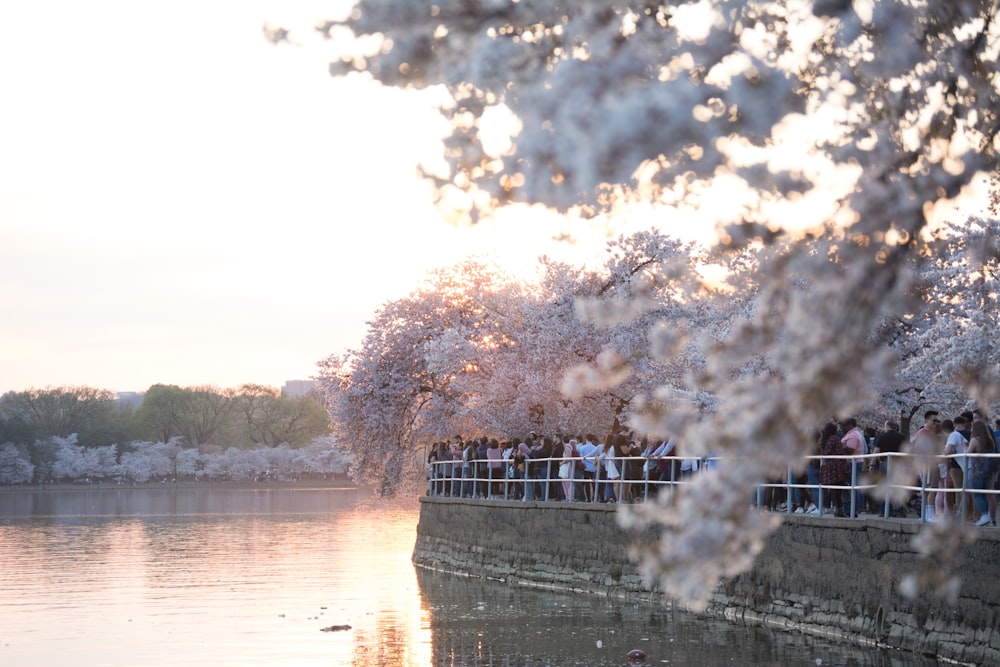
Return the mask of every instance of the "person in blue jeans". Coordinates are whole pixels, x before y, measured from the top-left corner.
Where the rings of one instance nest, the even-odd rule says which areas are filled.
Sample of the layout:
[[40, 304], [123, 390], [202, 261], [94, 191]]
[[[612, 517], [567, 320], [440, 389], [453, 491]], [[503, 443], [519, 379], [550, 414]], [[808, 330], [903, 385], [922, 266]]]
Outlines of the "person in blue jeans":
[[[990, 514], [988, 498], [981, 491], [988, 488], [995, 472], [993, 460], [989, 458], [976, 456], [968, 458], [968, 466], [970, 473], [970, 486], [973, 490], [972, 496], [980, 517], [975, 525], [982, 526], [991, 524], [993, 520]], [[975, 454], [995, 453], [996, 449], [991, 436], [984, 421], [979, 420], [973, 423], [969, 445], [966, 453]]]

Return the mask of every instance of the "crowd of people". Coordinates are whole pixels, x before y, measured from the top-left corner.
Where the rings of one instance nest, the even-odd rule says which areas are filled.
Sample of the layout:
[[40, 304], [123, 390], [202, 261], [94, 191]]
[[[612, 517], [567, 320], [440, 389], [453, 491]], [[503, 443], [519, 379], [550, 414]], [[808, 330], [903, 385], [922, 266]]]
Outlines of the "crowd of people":
[[[484, 436], [466, 440], [461, 436], [434, 444], [429, 454], [429, 494], [454, 497], [615, 503], [643, 501], [700, 470], [719, 464], [715, 457], [683, 457], [674, 438], [636, 438], [626, 434], [541, 436], [533, 432], [528, 437], [500, 440]], [[817, 431], [815, 455], [803, 472], [761, 486], [750, 502], [765, 510], [853, 517], [863, 513], [882, 514], [885, 507], [858, 487], [888, 474], [893, 455], [901, 452], [907, 440], [896, 422], [886, 421], [881, 429], [862, 429], [854, 417], [827, 423]], [[889, 508], [892, 516], [905, 517], [909, 511], [923, 511], [923, 521], [934, 522], [946, 514], [981, 526], [996, 524], [996, 495], [984, 491], [997, 489], [998, 458], [981, 454], [995, 454], [1000, 436], [1000, 418], [990, 428], [984, 411], [963, 412], [951, 419], [941, 419], [938, 410], [927, 410], [923, 425], [912, 438], [913, 450], [934, 460], [914, 484], [926, 493], [914, 494], [913, 502]]]
[[624, 434], [565, 436], [540, 436], [534, 432], [525, 438], [517, 438], [501, 442], [494, 438], [480, 437], [467, 441], [458, 435], [450, 442], [435, 443], [428, 457], [431, 495], [465, 497], [602, 502], [634, 502], [655, 495], [663, 482], [679, 481], [699, 468], [699, 460], [679, 458], [676, 445], [671, 438], [636, 439]]
[[[1000, 437], [1000, 419], [991, 428], [983, 410], [964, 412], [951, 419], [941, 419], [938, 410], [928, 410], [924, 415], [924, 423], [913, 437], [911, 451], [930, 462], [913, 483], [920, 493], [914, 493], [910, 503], [889, 507], [890, 516], [904, 517], [913, 511], [922, 512], [923, 521], [934, 522], [946, 515], [981, 526], [996, 524], [996, 495], [984, 491], [997, 489], [997, 458], [989, 455], [997, 452], [996, 442]], [[893, 460], [892, 455], [900, 453], [907, 440], [896, 422], [886, 420], [881, 431], [871, 428], [862, 430], [854, 418], [826, 423], [818, 433], [815, 453], [804, 473], [789, 480], [791, 508], [781, 503], [777, 497], [779, 489], [772, 485], [762, 495], [764, 508], [814, 514], [831, 513], [837, 516], [856, 517], [863, 513], [881, 514], [885, 508], [868, 494], [856, 488], [886, 477]]]

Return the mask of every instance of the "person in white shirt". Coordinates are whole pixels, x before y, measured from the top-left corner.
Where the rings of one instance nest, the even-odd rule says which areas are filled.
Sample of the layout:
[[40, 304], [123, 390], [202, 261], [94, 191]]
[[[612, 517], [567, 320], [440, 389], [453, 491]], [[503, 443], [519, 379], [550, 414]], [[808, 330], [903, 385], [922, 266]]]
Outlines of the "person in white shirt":
[[[968, 427], [964, 416], [960, 415], [953, 420], [942, 420], [942, 430], [947, 434], [947, 438], [944, 452], [946, 456], [965, 454], [968, 442], [961, 432]], [[946, 460], [947, 472], [953, 489], [963, 489], [963, 485], [966, 478], [966, 456], [956, 456]], [[965, 521], [971, 521], [972, 505], [971, 495], [960, 491], [949, 494], [951, 510], [958, 515], [964, 514]]]

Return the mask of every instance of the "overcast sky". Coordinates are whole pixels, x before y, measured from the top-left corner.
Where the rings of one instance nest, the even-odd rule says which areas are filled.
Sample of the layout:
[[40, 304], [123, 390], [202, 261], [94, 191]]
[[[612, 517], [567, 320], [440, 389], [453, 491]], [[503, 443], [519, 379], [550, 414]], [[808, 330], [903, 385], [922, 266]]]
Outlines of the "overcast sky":
[[407, 295], [429, 268], [451, 264], [474, 252], [496, 251], [509, 264], [536, 257], [555, 230], [520, 217], [474, 230], [452, 228], [433, 210], [428, 188], [413, 175], [420, 157], [434, 151], [439, 131], [428, 101], [354, 80], [331, 79], [321, 44], [299, 48], [270, 46], [262, 37], [263, 22], [308, 28], [339, 3], [295, 3], [295, 16], [281, 2], [98, 2], [13, 2], [0, 4], [0, 23], [6, 28], [0, 52], [0, 288], [0, 391], [83, 384], [118, 391], [141, 391], [156, 383], [234, 387], [247, 381], [275, 386], [314, 374], [317, 360], [360, 344], [367, 320], [385, 301]]

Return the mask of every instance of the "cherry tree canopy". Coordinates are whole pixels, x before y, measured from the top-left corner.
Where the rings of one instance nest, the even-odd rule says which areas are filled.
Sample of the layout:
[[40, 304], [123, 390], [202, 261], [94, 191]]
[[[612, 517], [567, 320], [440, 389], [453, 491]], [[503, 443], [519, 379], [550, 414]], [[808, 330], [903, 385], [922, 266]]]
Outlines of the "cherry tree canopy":
[[[914, 273], [931, 254], [926, 244], [936, 211], [998, 168], [998, 40], [996, 0], [933, 2], [818, 0], [703, 0], [685, 3], [519, 0], [370, 1], [360, 1], [348, 18], [319, 25], [340, 50], [332, 73], [365, 72], [384, 84], [402, 87], [444, 86], [452, 99], [443, 109], [454, 130], [443, 146], [446, 168], [428, 169], [443, 207], [464, 211], [471, 220], [513, 202], [539, 203], [582, 215], [619, 210], [641, 200], [665, 208], [695, 207], [718, 232], [718, 251], [731, 253], [751, 244], [770, 248], [759, 256], [759, 284], [752, 308], [726, 332], [658, 328], [655, 346], [663, 350], [677, 350], [697, 339], [706, 353], [702, 371], [650, 397], [646, 427], [680, 434], [689, 450], [755, 454], [744, 463], [701, 476], [670, 514], [654, 507], [636, 507], [629, 520], [670, 524], [672, 537], [649, 550], [644, 561], [669, 591], [703, 607], [715, 582], [746, 569], [774, 522], [748, 512], [746, 498], [754, 484], [777, 473], [812, 449], [807, 433], [832, 413], [845, 414], [871, 395], [871, 379], [892, 376], [897, 357], [871, 331], [876, 323], [921, 309]], [[705, 390], [715, 397], [711, 408], [688, 399]]]

